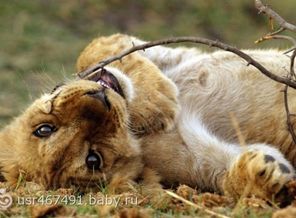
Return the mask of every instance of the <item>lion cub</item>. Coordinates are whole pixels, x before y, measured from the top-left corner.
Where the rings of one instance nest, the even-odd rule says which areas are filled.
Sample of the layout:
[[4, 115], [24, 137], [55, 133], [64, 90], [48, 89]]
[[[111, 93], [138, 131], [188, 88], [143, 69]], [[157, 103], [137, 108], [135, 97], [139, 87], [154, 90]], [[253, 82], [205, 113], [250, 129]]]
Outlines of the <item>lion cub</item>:
[[[282, 127], [285, 117], [280, 90], [280, 86], [266, 78], [253, 68], [248, 66], [239, 58], [226, 52], [218, 52], [211, 54], [204, 54], [196, 49], [178, 48], [169, 48], [158, 46], [153, 48], [133, 53], [134, 57], [126, 57], [112, 65], [127, 75], [133, 82], [136, 91], [134, 96], [139, 100], [131, 102], [130, 107], [134, 104], [139, 108], [146, 104], [141, 100], [145, 92], [152, 92], [159, 87], [153, 81], [145, 80], [146, 86], [143, 90], [138, 78], [159, 70], [177, 85], [181, 110], [173, 129], [141, 136], [141, 146], [145, 165], [155, 170], [161, 177], [163, 183], [170, 185], [177, 183], [184, 183], [194, 187], [225, 193], [237, 199], [242, 195], [255, 195], [270, 199], [281, 190], [285, 183], [294, 177], [294, 168], [277, 149], [265, 143], [266, 142], [276, 145], [286, 153], [287, 147], [291, 147], [291, 139], [287, 130], [276, 131], [273, 127], [278, 123], [278, 127]], [[77, 63], [77, 70], [81, 71], [107, 57], [120, 53], [134, 45], [145, 43], [137, 38], [125, 35], [117, 34], [107, 37], [101, 37], [94, 40], [86, 47], [79, 57]], [[248, 51], [253, 56], [264, 64], [268, 64], [278, 73], [285, 73], [283, 67], [272, 62], [273, 57], [276, 63], [288, 65], [289, 59], [275, 51], [260, 52]], [[249, 145], [245, 147], [240, 146], [230, 119], [230, 112], [233, 112], [241, 126], [242, 133]], [[158, 99], [149, 99], [154, 103], [154, 107], [149, 107], [151, 119], [162, 119], [154, 112], [164, 105]], [[269, 118], [265, 116], [267, 110], [273, 109]], [[152, 67], [147, 71], [142, 67], [146, 64]], [[293, 160], [295, 156], [293, 151], [288, 157]], [[137, 120], [137, 125], [141, 124], [145, 120]], [[134, 110], [128, 111], [133, 117]], [[281, 113], [276, 117], [274, 113]], [[263, 133], [264, 128], [269, 131]], [[273, 103], [276, 108], [271, 108]], [[282, 139], [288, 137], [286, 141]]]
[[[221, 140], [209, 131], [203, 121], [202, 112], [194, 107], [199, 102], [191, 101], [186, 103], [186, 97], [194, 95], [196, 86], [191, 86], [188, 82], [186, 87], [178, 86], [183, 83], [176, 83], [181, 95], [177, 96], [176, 86], [164, 76], [156, 65], [140, 52], [100, 71], [91, 81], [73, 81], [55, 89], [34, 102], [28, 109], [1, 132], [0, 161], [4, 177], [11, 183], [16, 183], [20, 171], [26, 173], [26, 179], [41, 183], [48, 188], [75, 185], [79, 187], [96, 187], [101, 181], [111, 183], [116, 179], [136, 180], [145, 169], [151, 169], [159, 175], [163, 183], [170, 186], [179, 183], [227, 194], [237, 199], [243, 195], [256, 195], [263, 198], [272, 199], [294, 175], [294, 169], [278, 150], [260, 142], [243, 147], [234, 142]], [[121, 51], [135, 39], [122, 35], [98, 38], [87, 47], [78, 60], [78, 69], [81, 70], [99, 61], [103, 58]], [[188, 79], [194, 82], [195, 78], [182, 76], [181, 81]], [[176, 80], [176, 75], [169, 77]], [[182, 111], [178, 114], [180, 106]]]

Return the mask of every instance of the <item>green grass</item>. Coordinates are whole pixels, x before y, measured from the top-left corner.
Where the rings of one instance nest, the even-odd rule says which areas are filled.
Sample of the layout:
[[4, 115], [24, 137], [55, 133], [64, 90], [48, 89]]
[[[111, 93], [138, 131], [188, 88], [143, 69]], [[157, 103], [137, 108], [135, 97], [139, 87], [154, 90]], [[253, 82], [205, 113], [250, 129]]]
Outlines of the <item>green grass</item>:
[[[10, 119], [18, 114], [34, 99], [44, 91], [52, 87], [57, 82], [70, 77], [75, 73], [75, 61], [83, 47], [93, 38], [99, 35], [106, 35], [118, 32], [122, 32], [148, 39], [158, 39], [163, 37], [184, 35], [201, 36], [221, 40], [234, 45], [246, 47], [257, 47], [253, 42], [268, 31], [267, 20], [264, 16], [258, 16], [253, 6], [253, 1], [243, 0], [216, 1], [212, 0], [207, 1], [185, 0], [181, 2], [177, 0], [163, 0], [156, 3], [152, 0], [132, 0], [122, 1], [114, 0], [106, 1], [102, 0], [98, 1], [91, 0], [81, 1], [64, 0], [62, 1], [30, 0], [23, 1], [15, 0], [8, 1], [0, 0], [0, 43], [1, 47], [0, 52], [0, 127], [5, 125]], [[294, 0], [288, 0], [284, 2], [270, 0], [269, 3], [291, 22], [295, 21], [294, 10]], [[287, 47], [285, 43], [274, 42], [270, 43], [264, 43], [259, 46], [276, 46]]]

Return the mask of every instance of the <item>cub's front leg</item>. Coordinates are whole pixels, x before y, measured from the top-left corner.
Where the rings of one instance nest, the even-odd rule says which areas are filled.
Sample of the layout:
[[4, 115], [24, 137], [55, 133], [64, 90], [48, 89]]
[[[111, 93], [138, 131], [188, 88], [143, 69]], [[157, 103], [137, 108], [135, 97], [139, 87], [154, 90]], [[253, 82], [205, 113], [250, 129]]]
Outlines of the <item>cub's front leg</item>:
[[278, 150], [265, 145], [251, 145], [250, 148], [242, 153], [235, 159], [226, 173], [224, 178], [223, 185], [224, 193], [237, 199], [243, 196], [250, 196], [254, 195], [261, 198], [270, 200], [275, 199], [277, 194], [282, 190], [285, 184], [295, 176], [294, 170], [290, 163], [288, 162]]
[[[132, 81], [135, 92], [133, 100], [129, 103], [128, 107], [130, 116], [130, 121], [129, 126], [132, 132], [139, 136], [161, 131], [167, 131], [173, 128], [175, 124], [175, 119], [179, 110], [179, 106], [177, 98], [178, 92], [177, 88], [173, 82], [164, 76], [157, 66], [147, 59], [136, 52], [125, 57], [120, 61], [114, 62], [109, 65], [128, 76]], [[82, 71], [93, 65], [110, 57], [119, 54], [133, 46], [133, 42], [130, 36], [119, 34], [118, 34], [107, 37], [100, 37], [93, 40], [81, 53], [77, 61], [77, 68], [78, 72]]]

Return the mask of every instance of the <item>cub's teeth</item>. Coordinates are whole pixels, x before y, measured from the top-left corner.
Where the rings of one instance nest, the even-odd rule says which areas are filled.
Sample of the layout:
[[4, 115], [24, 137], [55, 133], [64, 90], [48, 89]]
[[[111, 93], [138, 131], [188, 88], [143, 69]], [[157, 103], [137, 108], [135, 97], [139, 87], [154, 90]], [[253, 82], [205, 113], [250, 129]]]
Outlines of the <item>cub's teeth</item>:
[[99, 80], [98, 83], [104, 87], [107, 88], [111, 88], [108, 84], [101, 80]]

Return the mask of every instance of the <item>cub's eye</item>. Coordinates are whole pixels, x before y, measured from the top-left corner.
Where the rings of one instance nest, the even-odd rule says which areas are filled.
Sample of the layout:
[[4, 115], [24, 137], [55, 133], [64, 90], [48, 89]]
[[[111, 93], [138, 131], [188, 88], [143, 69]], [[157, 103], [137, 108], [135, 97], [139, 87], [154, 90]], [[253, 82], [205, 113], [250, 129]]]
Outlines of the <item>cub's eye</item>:
[[40, 138], [45, 137], [49, 137], [52, 133], [56, 131], [56, 127], [52, 125], [48, 124], [44, 124], [40, 126], [32, 133], [35, 135], [35, 136]]

